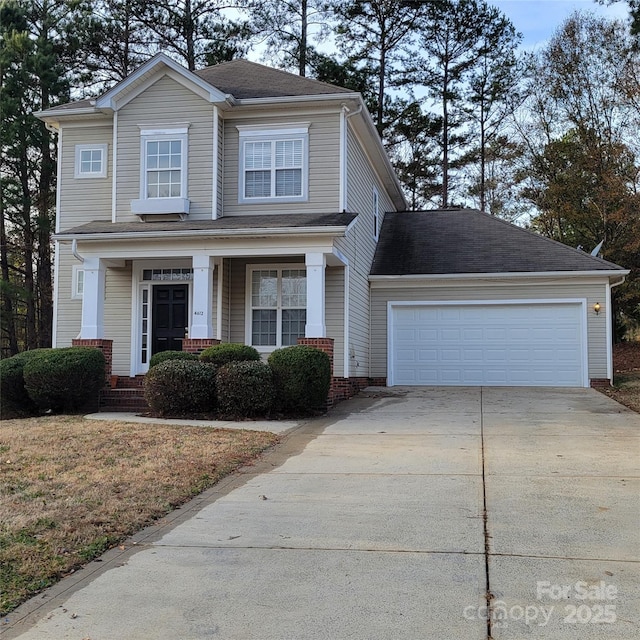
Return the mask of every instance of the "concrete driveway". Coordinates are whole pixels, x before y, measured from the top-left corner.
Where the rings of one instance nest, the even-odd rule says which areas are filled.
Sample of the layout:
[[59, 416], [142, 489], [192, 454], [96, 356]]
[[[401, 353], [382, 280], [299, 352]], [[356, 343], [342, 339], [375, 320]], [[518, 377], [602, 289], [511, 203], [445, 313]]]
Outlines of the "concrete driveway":
[[595, 391], [582, 389], [454, 388], [398, 388], [366, 392], [339, 406], [325, 418], [302, 424], [258, 465], [226, 480], [152, 529], [139, 534], [124, 550], [115, 550], [25, 605], [5, 623], [3, 638], [99, 640], [168, 639], [340, 640], [344, 639], [417, 640], [613, 638], [629, 640], [640, 636], [640, 473], [640, 417]]

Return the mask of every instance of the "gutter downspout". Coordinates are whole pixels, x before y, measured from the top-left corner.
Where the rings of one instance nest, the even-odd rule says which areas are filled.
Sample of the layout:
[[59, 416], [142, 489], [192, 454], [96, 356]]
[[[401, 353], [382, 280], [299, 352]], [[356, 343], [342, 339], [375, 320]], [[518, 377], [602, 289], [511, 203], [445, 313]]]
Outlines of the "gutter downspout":
[[[339, 212], [345, 212], [347, 207], [347, 162], [348, 158], [347, 151], [348, 142], [347, 133], [347, 120], [360, 113], [364, 107], [361, 103], [356, 111], [351, 111], [343, 102], [340, 114], [340, 168], [339, 191]], [[346, 379], [350, 377], [350, 308], [349, 302], [350, 298], [350, 268], [349, 261], [345, 258], [344, 275], [344, 316], [343, 350], [344, 352], [343, 375]]]
[[363, 108], [362, 103], [355, 111], [351, 111], [343, 102], [340, 114], [340, 171], [339, 194], [339, 211], [342, 212], [346, 211], [347, 205], [347, 120], [361, 112]]
[[73, 238], [75, 239], [72, 239], [72, 245], [71, 249], [73, 255], [79, 262], [84, 263], [84, 259], [79, 253], [77, 247], [77, 239]]
[[606, 327], [607, 353], [607, 376], [611, 384], [613, 384], [613, 355], [612, 351], [613, 345], [613, 319], [611, 299], [611, 290], [625, 282], [627, 276], [621, 276], [619, 280], [613, 283], [609, 282], [607, 283], [606, 292], [606, 304], [609, 311]]

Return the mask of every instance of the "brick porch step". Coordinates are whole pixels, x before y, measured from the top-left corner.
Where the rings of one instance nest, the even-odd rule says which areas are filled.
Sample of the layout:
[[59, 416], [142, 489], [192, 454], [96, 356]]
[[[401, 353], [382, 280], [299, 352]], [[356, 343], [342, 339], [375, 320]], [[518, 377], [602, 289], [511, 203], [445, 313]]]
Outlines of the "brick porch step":
[[144, 398], [142, 387], [136, 388], [126, 388], [104, 389], [100, 395], [100, 411], [125, 412], [145, 412], [149, 411], [149, 407]]

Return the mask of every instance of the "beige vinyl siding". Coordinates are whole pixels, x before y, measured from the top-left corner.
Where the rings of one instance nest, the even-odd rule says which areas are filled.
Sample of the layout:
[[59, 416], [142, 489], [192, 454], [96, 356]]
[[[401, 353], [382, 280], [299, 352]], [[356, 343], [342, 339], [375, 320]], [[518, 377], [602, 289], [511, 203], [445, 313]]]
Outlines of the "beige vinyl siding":
[[[230, 329], [228, 333], [228, 341], [235, 343], [245, 343], [246, 303], [246, 280], [247, 266], [255, 264], [299, 264], [304, 267], [304, 257], [296, 258], [285, 257], [267, 259], [263, 258], [241, 259], [231, 259], [229, 288], [225, 293], [231, 292], [228, 305], [223, 302], [223, 308], [231, 307], [230, 320]], [[344, 269], [340, 267], [327, 267], [325, 285], [326, 304], [325, 317], [327, 336], [334, 339], [334, 375], [343, 376], [344, 346]]]
[[327, 337], [334, 339], [334, 376], [342, 377], [344, 374], [344, 277], [345, 269], [341, 267], [327, 267], [325, 273], [325, 294], [326, 304], [325, 313], [326, 333]]
[[141, 146], [140, 125], [149, 125], [157, 127], [188, 124], [188, 188], [187, 197], [190, 201], [190, 219], [212, 219], [213, 161], [213, 109], [212, 105], [167, 76], [162, 76], [159, 80], [121, 109], [118, 113], [117, 182], [117, 222], [137, 222], [139, 217], [131, 213], [131, 200], [140, 198]]
[[297, 264], [301, 263], [304, 267], [304, 257], [286, 257], [267, 258], [259, 257], [244, 259], [232, 259], [230, 271], [230, 306], [231, 310], [230, 317], [230, 342], [244, 344], [246, 340], [245, 330], [246, 318], [246, 271], [247, 265], [260, 264]]
[[223, 274], [222, 291], [222, 333], [221, 338], [222, 342], [231, 342], [230, 336], [231, 324], [230, 303], [231, 293], [231, 259], [224, 259], [222, 263]]
[[[131, 267], [127, 266], [119, 269], [107, 268], [106, 275], [104, 314], [104, 337], [113, 341], [113, 373], [119, 375], [130, 375], [131, 315]], [[72, 278], [73, 266], [83, 266], [71, 253], [71, 245], [60, 242], [59, 269], [57, 275], [58, 296], [56, 326], [56, 347], [70, 347], [73, 339], [79, 337], [82, 321], [82, 299], [72, 299]]]
[[[415, 287], [394, 287], [393, 283], [383, 287], [378, 283], [373, 283], [371, 307], [371, 324], [372, 354], [371, 377], [383, 377], [387, 375], [387, 301], [438, 301], [552, 299], [587, 299], [588, 367], [589, 378], [607, 378], [607, 358], [606, 325], [608, 313], [606, 309], [606, 284], [581, 284], [574, 281], [563, 283], [528, 285], [521, 281], [517, 283], [492, 284], [476, 282], [469, 282], [460, 286], [451, 285]], [[601, 304], [602, 310], [598, 316], [593, 311], [593, 306], [597, 301]]]
[[[84, 127], [62, 126], [61, 176], [59, 226], [61, 231], [96, 220], [111, 221], [112, 215], [111, 197], [112, 193], [112, 125], [98, 124]], [[107, 166], [107, 176], [103, 178], [75, 178], [75, 154], [76, 146], [81, 144], [107, 145], [107, 152], [103, 160]]]
[[82, 264], [72, 256], [70, 244], [58, 243], [59, 254], [58, 259], [58, 270], [56, 274], [58, 298], [57, 303], [56, 332], [55, 341], [56, 347], [66, 347], [71, 346], [72, 340], [80, 334], [82, 311], [82, 299], [72, 299], [72, 278], [73, 266]]
[[218, 166], [215, 179], [217, 194], [217, 206], [216, 217], [222, 217], [224, 214], [224, 203], [223, 199], [224, 195], [224, 191], [223, 186], [224, 182], [223, 178], [224, 156], [225, 151], [224, 138], [224, 121], [220, 114], [218, 125]]
[[[339, 112], [334, 113], [280, 114], [266, 116], [262, 113], [253, 118], [231, 119], [225, 121], [224, 140], [224, 214], [229, 216], [247, 214], [302, 213], [334, 213], [338, 211], [339, 201]], [[239, 138], [238, 125], [260, 125], [267, 129], [274, 125], [288, 124], [294, 126], [299, 123], [309, 123], [309, 198], [307, 202], [289, 203], [242, 203], [238, 203], [239, 147]]]
[[112, 349], [113, 357], [113, 375], [130, 376], [131, 362], [131, 338], [132, 286], [131, 282], [132, 274], [130, 262], [124, 268], [107, 268], [106, 273], [104, 317], [104, 337], [113, 341]]
[[380, 224], [385, 212], [396, 210], [374, 171], [363, 149], [354, 133], [349, 129], [347, 139], [347, 203], [348, 211], [358, 213], [358, 217], [345, 237], [336, 241], [336, 247], [348, 258], [350, 266], [349, 279], [349, 342], [345, 347], [351, 353], [349, 377], [361, 377], [369, 375], [369, 358], [370, 350], [369, 327], [369, 287], [368, 276], [377, 244], [374, 235], [373, 193], [374, 188], [378, 191]]

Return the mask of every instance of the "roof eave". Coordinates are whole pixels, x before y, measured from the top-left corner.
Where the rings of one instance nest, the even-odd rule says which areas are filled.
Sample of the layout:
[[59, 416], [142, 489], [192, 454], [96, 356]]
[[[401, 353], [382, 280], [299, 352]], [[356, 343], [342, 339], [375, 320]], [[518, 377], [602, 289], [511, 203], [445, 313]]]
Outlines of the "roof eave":
[[432, 274], [379, 275], [369, 275], [369, 282], [387, 282], [400, 280], [409, 281], [444, 280], [493, 279], [539, 278], [554, 279], [561, 277], [583, 278], [590, 277], [626, 277], [631, 270], [620, 269], [618, 270], [556, 271], [532, 272], [497, 272]]
[[349, 225], [327, 227], [287, 227], [215, 230], [200, 230], [196, 229], [169, 231], [111, 232], [81, 233], [59, 233], [54, 235], [54, 240], [65, 241], [73, 240], [92, 241], [103, 241], [118, 240], [133, 241], [141, 239], [157, 239], [166, 240], [169, 235], [173, 238], [191, 238], [195, 236], [199, 238], [259, 237], [294, 235], [343, 237]]

